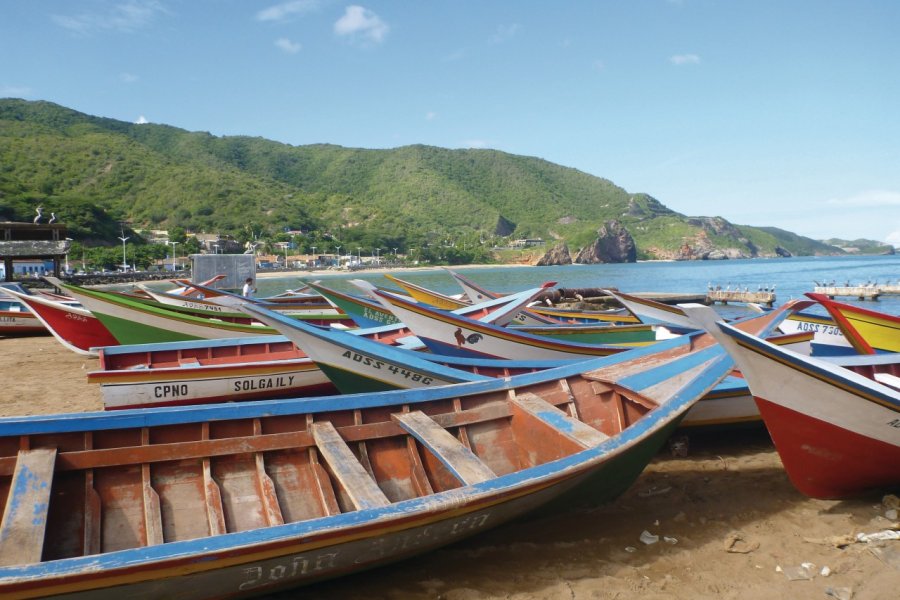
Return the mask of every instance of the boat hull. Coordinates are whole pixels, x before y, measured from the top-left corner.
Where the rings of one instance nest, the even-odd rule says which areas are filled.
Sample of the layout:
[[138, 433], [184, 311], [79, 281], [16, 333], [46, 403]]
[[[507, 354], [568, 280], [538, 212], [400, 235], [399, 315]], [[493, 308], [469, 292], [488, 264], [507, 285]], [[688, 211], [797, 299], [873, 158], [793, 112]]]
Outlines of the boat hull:
[[[900, 480], [900, 446], [876, 439], [847, 429], [835, 424], [757, 397], [757, 404], [792, 484], [802, 493], [810, 497], [827, 499], [848, 497], [857, 494], [860, 490], [875, 489], [896, 485]], [[895, 429], [896, 435], [900, 438], [900, 416], [884, 425]]]
[[[900, 485], [900, 392], [879, 384], [864, 376], [869, 369], [860, 365], [854, 366], [860, 373], [817, 359], [793, 353], [719, 323], [722, 335], [718, 338], [732, 356], [746, 379], [790, 479], [801, 492], [812, 497], [829, 499], [849, 497], [869, 490]], [[882, 365], [877, 369], [884, 372], [889, 366]]]
[[118, 341], [94, 315], [87, 310], [83, 308], [49, 300], [21, 295], [17, 295], [20, 301], [26, 304], [52, 335], [63, 345], [76, 353], [87, 355], [97, 355], [97, 351], [91, 348], [119, 345]]
[[25, 335], [42, 335], [50, 333], [45, 327], [31, 312], [4, 310], [0, 312], [0, 335], [6, 336]]
[[208, 403], [226, 401], [237, 401], [333, 394], [336, 390], [326, 375], [309, 358], [256, 365], [244, 364], [216, 367], [178, 368], [164, 369], [146, 373], [139, 371], [119, 371], [88, 378], [91, 382], [100, 383], [102, 400], [106, 409], [143, 408]]

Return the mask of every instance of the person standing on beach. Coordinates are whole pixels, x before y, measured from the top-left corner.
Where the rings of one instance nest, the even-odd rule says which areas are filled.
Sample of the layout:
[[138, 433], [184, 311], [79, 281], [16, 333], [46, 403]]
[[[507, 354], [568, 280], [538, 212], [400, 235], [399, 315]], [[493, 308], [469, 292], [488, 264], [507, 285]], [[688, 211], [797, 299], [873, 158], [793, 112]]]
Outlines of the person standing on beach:
[[246, 280], [244, 285], [242, 289], [242, 296], [250, 298], [254, 296], [252, 295], [257, 291], [253, 284], [253, 278], [248, 277]]

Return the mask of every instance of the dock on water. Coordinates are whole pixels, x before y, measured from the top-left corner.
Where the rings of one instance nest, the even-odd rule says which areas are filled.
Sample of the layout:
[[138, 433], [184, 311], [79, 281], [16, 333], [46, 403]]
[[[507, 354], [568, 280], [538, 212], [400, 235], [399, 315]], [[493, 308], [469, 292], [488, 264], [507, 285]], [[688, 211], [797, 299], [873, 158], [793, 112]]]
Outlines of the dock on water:
[[829, 285], [823, 286], [817, 285], [814, 289], [815, 293], [822, 294], [827, 296], [832, 299], [841, 296], [853, 297], [859, 300], [877, 300], [879, 296], [885, 293], [881, 288], [870, 285], [848, 286], [837, 286]]
[[776, 299], [775, 290], [763, 290], [755, 291], [735, 289], [733, 290], [727, 289], [726, 290], [709, 288], [706, 294], [706, 304], [713, 304], [718, 302], [723, 304], [734, 303], [751, 303], [764, 305], [769, 307], [773, 306]]

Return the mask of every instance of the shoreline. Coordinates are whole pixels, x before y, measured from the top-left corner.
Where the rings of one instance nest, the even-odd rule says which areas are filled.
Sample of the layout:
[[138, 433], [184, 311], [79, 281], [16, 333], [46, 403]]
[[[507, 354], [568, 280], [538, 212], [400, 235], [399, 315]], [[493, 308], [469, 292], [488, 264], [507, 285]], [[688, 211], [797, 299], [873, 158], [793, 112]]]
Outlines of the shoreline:
[[480, 264], [448, 266], [388, 267], [371, 268], [352, 270], [325, 269], [266, 272], [256, 272], [256, 279], [274, 279], [288, 277], [295, 277], [308, 278], [323, 274], [334, 275], [354, 275], [391, 273], [395, 271], [408, 272], [423, 272], [451, 270], [460, 270], [501, 267], [506, 268], [523, 268], [534, 267], [534, 265], [514, 263], [516, 264]]

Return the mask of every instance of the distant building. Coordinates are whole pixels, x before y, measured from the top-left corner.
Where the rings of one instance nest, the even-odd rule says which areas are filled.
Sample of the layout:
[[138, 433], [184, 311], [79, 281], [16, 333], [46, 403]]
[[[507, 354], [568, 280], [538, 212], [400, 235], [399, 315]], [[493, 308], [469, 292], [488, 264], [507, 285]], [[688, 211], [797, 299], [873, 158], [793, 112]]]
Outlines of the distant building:
[[[26, 277], [40, 277], [46, 275], [53, 275], [53, 262], [50, 260], [19, 260], [13, 262], [13, 274]], [[0, 263], [0, 279], [6, 279], [6, 268], [4, 263]]]
[[545, 245], [545, 241], [541, 238], [529, 239], [524, 238], [511, 241], [510, 246], [514, 248], [521, 248], [528, 247], [541, 246]]

